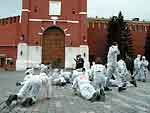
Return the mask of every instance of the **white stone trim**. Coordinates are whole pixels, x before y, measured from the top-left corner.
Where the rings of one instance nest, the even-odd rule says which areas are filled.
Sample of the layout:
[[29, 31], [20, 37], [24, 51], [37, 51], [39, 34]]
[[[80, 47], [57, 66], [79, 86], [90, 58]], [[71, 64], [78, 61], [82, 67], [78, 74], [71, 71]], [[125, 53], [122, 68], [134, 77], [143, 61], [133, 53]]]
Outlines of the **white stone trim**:
[[51, 19], [53, 20], [57, 20], [60, 19], [56, 16], [52, 16]]
[[29, 19], [29, 21], [41, 22], [45, 20], [43, 19]]
[[70, 23], [79, 23], [79, 21], [74, 21], [68, 20], [65, 22]]
[[[26, 70], [26, 68], [31, 67], [35, 67], [36, 69], [37, 65], [41, 64], [42, 58], [42, 47], [40, 46], [30, 46], [26, 44], [28, 43], [19, 43], [18, 45], [17, 52], [16, 67], [16, 69], [17, 71]], [[21, 53], [22, 51], [22, 55]]]
[[72, 35], [70, 34], [66, 34], [67, 37], [68, 35], [68, 37]]
[[32, 12], [28, 9], [22, 9], [22, 12]]
[[[88, 45], [80, 45], [80, 47], [65, 47], [65, 68], [75, 68], [75, 64], [76, 64], [74, 60], [75, 57], [76, 59], [76, 55], [81, 54], [84, 59], [85, 62], [89, 62], [89, 49]], [[85, 57], [83, 56], [85, 53], [86, 56]]]
[[86, 15], [88, 13], [86, 12], [79, 12], [79, 14]]
[[44, 34], [41, 32], [36, 33], [41, 36]]
[[22, 16], [20, 16], [19, 21], [20, 24], [21, 22]]
[[[46, 21], [53, 22], [54, 20], [48, 19], [29, 19], [29, 21], [33, 21], [38, 22]], [[55, 20], [56, 22], [61, 22], [74, 23], [79, 23], [79, 21], [69, 20]]]

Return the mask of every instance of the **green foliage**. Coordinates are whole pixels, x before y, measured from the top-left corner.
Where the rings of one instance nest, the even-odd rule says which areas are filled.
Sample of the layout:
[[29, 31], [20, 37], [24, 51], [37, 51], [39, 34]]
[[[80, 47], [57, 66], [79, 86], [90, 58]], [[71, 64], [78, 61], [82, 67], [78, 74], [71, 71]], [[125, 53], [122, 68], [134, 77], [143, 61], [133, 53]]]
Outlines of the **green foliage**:
[[126, 21], [124, 21], [124, 18], [121, 12], [119, 12], [118, 16], [113, 16], [108, 23], [108, 27], [107, 32], [108, 30], [106, 46], [105, 61], [106, 61], [108, 50], [110, 46], [111, 46], [113, 42], [117, 42], [119, 46], [120, 54], [121, 58], [124, 59], [126, 58], [126, 55], [131, 56], [132, 58], [133, 54], [132, 40], [131, 36], [130, 31], [128, 27], [128, 25]]
[[52, 65], [52, 68], [62, 68], [63, 66], [62, 67], [62, 62], [60, 58], [57, 58], [53, 60], [49, 63]]

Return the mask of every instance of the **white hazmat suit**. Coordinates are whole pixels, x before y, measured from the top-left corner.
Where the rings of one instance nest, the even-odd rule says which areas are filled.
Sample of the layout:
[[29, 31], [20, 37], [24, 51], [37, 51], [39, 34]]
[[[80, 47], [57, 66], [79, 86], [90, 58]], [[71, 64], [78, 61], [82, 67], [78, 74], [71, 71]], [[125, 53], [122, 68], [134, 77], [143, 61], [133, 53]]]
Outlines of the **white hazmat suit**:
[[115, 75], [115, 72], [117, 64], [117, 57], [120, 53], [119, 48], [118, 50], [118, 46], [116, 46], [112, 45], [109, 49], [108, 55], [107, 58], [107, 75], [110, 79], [114, 73]]
[[[24, 82], [24, 84], [17, 94], [18, 95], [10, 95], [6, 102], [6, 103], [8, 106], [13, 102], [11, 101], [17, 100], [18, 100], [18, 99], [22, 101], [22, 105], [24, 106], [28, 106], [33, 104], [34, 103], [39, 99], [42, 98], [40, 99], [45, 98], [50, 98], [51, 94], [51, 83], [47, 75], [46, 76], [46, 72], [45, 74], [43, 69], [43, 73], [42, 71], [39, 75], [34, 75], [32, 76]], [[17, 98], [14, 98], [15, 97]]]
[[57, 85], [62, 86], [66, 84], [66, 81], [62, 74], [60, 73], [59, 69], [54, 69], [54, 70], [51, 76], [50, 77], [51, 81], [52, 79], [52, 84], [55, 85]]
[[26, 81], [30, 79], [33, 75], [34, 73], [34, 69], [32, 67], [31, 69], [27, 69], [25, 72], [25, 76], [23, 80], [24, 81], [18, 81], [16, 82], [16, 86], [20, 86], [21, 84], [21, 86], [25, 84]]
[[72, 85], [73, 89], [79, 90], [81, 96], [86, 99], [88, 100], [92, 99], [94, 95], [96, 92], [96, 91], [92, 85], [90, 83], [88, 75], [87, 75], [83, 72], [82, 74], [75, 78], [73, 82], [73, 87]]
[[125, 63], [122, 59], [117, 62], [116, 73], [114, 76], [115, 76], [115, 80], [111, 80], [111, 83], [114, 83], [111, 85], [117, 85], [115, 86], [121, 87], [125, 84], [127, 84], [127, 80], [129, 76], [129, 73], [126, 67], [126, 64]]
[[100, 90], [100, 89], [104, 90], [106, 78], [105, 76], [106, 74], [106, 69], [104, 65], [100, 64], [96, 64], [94, 65], [93, 65], [91, 69], [93, 76], [93, 82], [96, 89], [97, 90], [101, 91]]
[[134, 61], [134, 69], [133, 78], [134, 76], [137, 81], [140, 75], [141, 61], [141, 56], [142, 55], [138, 54], [136, 59]]
[[149, 64], [145, 57], [146, 56], [143, 56], [141, 61], [141, 65], [139, 75], [138, 80], [140, 80], [144, 82], [146, 81], [146, 78], [148, 74], [148, 66]]
[[109, 85], [109, 81], [113, 76], [114, 75], [116, 74], [117, 58], [117, 57], [120, 53], [120, 52], [117, 45], [112, 45], [109, 49], [107, 59], [107, 71], [106, 75], [108, 78], [106, 82], [106, 87], [110, 86]]

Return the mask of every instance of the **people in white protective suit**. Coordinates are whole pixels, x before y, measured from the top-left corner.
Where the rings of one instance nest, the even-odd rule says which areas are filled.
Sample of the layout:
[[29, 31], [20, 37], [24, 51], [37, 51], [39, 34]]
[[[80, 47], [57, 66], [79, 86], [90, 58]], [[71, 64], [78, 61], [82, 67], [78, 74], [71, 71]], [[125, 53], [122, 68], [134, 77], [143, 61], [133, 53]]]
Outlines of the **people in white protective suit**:
[[93, 85], [95, 88], [98, 93], [99, 91], [100, 97], [100, 99], [104, 101], [105, 99], [105, 95], [104, 91], [105, 83], [106, 79], [107, 79], [105, 75], [106, 75], [106, 70], [105, 66], [101, 64], [101, 62], [99, 58], [96, 59], [96, 64], [93, 65], [91, 69], [91, 70], [93, 77]]
[[145, 57], [146, 56], [142, 56], [141, 64], [139, 73], [138, 80], [140, 80], [144, 82], [146, 81], [146, 78], [148, 74], [148, 66], [149, 64]]
[[73, 84], [74, 79], [79, 76], [83, 73], [81, 69], [76, 69], [75, 71], [74, 69], [72, 75], [71, 80]]
[[6, 105], [10, 106], [12, 102], [12, 101], [16, 100], [14, 101], [21, 101], [21, 104], [24, 106], [29, 106], [33, 104], [38, 100], [36, 99], [40, 99], [41, 97], [44, 98], [50, 98], [51, 89], [51, 85], [47, 75], [46, 74], [44, 68], [40, 73], [39, 75], [35, 75], [33, 76], [25, 82], [23, 86], [16, 95], [10, 95], [6, 101]]
[[89, 79], [92, 81], [93, 81], [93, 77], [94, 77], [93, 71], [95, 66], [95, 62], [93, 60], [91, 67], [89, 75]]
[[115, 41], [109, 49], [107, 59], [107, 74], [106, 74], [108, 78], [106, 83], [106, 87], [108, 87], [109, 81], [113, 76], [114, 74], [115, 76], [116, 71], [115, 73], [116, 69], [117, 63], [117, 57], [120, 53], [119, 48], [118, 50], [118, 45]]
[[121, 80], [122, 82], [126, 82], [129, 77], [130, 76], [128, 71], [126, 67], [126, 65], [124, 61], [125, 60], [120, 59], [117, 63], [116, 74], [114, 75], [117, 80]]
[[73, 81], [73, 86], [72, 86], [74, 90], [74, 94], [75, 93], [79, 92], [80, 96], [81, 96], [85, 99], [89, 100], [94, 101], [98, 98], [98, 95], [94, 87], [90, 84], [89, 77], [85, 72], [83, 68], [83, 73], [76, 77]]
[[90, 63], [87, 58], [86, 54], [84, 53], [83, 57], [84, 55], [83, 60], [84, 58], [84, 67], [86, 71], [90, 69]]
[[66, 82], [66, 83], [70, 83], [71, 82], [72, 72], [66, 71], [65, 72], [62, 68], [60, 71], [60, 76], [64, 77], [64, 78]]
[[115, 76], [115, 80], [110, 80], [110, 82], [112, 85], [116, 85], [118, 88], [118, 90], [119, 92], [123, 90], [126, 90], [127, 86], [131, 86], [132, 83], [136, 88], [136, 81], [131, 80], [131, 76], [129, 72], [126, 67], [126, 65], [124, 61], [125, 60], [120, 59], [117, 63], [116, 73]]
[[117, 62], [116, 74], [113, 76], [115, 76], [115, 80], [114, 81], [117, 86], [118, 86], [118, 90], [119, 92], [126, 89], [127, 83], [127, 78], [129, 75], [129, 73], [126, 67], [126, 66], [125, 62], [121, 59]]
[[51, 81], [52, 79], [52, 84], [55, 85], [62, 86], [66, 85], [66, 80], [65, 79], [61, 74], [59, 70], [60, 69], [54, 69], [54, 70], [51, 76], [50, 77]]
[[16, 82], [16, 86], [20, 86], [21, 84], [21, 86], [25, 84], [24, 83], [32, 77], [34, 73], [34, 68], [30, 68], [32, 69], [27, 69], [25, 72], [25, 76], [23, 81], [18, 81]]
[[137, 81], [140, 75], [141, 61], [141, 55], [139, 54], [138, 54], [136, 59], [135, 57], [134, 64], [134, 72], [132, 76], [133, 76]]

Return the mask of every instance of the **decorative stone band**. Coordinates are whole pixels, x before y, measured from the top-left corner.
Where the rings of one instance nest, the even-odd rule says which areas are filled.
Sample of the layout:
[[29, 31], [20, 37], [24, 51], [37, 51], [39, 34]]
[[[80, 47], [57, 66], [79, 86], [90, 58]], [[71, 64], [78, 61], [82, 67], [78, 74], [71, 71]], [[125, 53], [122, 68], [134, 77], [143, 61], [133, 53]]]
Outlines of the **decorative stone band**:
[[79, 23], [79, 21], [69, 20], [54, 20], [50, 19], [52, 20], [48, 19], [29, 19], [29, 21], [44, 22], [45, 21], [54, 22], [52, 21], [61, 22], [74, 23]]
[[1, 43], [0, 47], [16, 47], [18, 45], [14, 44], [6, 44], [2, 45]]
[[88, 13], [86, 12], [79, 12], [80, 15], [86, 15]]
[[20, 24], [22, 19], [20, 15], [19, 22]]
[[22, 12], [32, 12], [28, 9], [22, 9]]
[[64, 34], [69, 37], [70, 36], [72, 35], [70, 34]]

